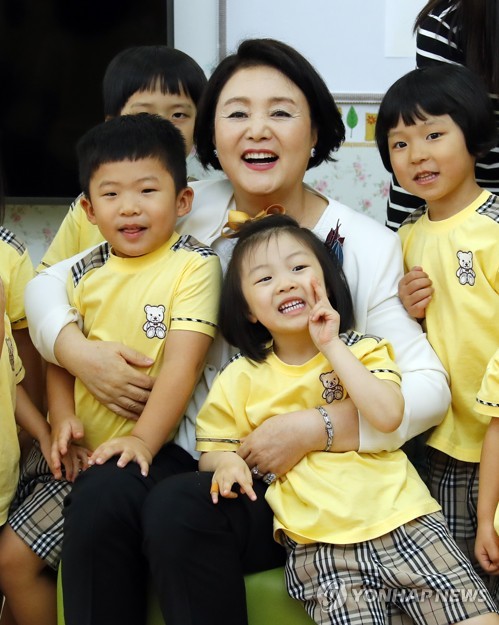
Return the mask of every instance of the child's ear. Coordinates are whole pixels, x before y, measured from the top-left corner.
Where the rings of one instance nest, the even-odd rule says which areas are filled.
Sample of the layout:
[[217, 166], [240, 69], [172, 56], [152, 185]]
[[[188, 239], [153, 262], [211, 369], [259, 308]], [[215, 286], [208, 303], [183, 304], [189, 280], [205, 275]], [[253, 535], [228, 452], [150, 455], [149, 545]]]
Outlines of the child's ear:
[[177, 216], [182, 217], [186, 215], [191, 211], [194, 194], [192, 187], [187, 186], [178, 193], [177, 198]]
[[83, 195], [80, 201], [80, 203], [87, 216], [87, 218], [89, 222], [95, 225], [97, 223], [95, 217], [95, 215], [92, 204], [90, 200], [87, 196]]

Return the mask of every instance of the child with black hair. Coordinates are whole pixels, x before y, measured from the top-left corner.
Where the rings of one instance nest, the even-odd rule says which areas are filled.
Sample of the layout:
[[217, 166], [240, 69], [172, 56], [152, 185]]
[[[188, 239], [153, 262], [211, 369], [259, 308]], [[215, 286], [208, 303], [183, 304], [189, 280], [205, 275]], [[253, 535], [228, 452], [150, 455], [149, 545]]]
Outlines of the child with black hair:
[[[198, 417], [196, 437], [202, 471], [198, 480], [210, 490], [212, 503], [227, 508], [240, 493], [252, 500], [264, 495], [274, 512], [274, 536], [287, 550], [286, 576], [289, 594], [302, 602], [315, 623], [367, 622], [381, 625], [396, 614], [405, 613], [421, 625], [462, 622], [499, 623], [487, 591], [451, 537], [440, 509], [402, 450], [376, 453], [330, 452], [333, 434], [328, 414], [321, 406], [351, 397], [374, 427], [388, 433], [400, 425], [404, 409], [399, 370], [394, 361], [392, 348], [385, 339], [353, 332], [353, 308], [346, 280], [320, 240], [289, 217], [270, 216], [243, 226], [229, 265], [222, 290], [219, 328], [227, 340], [242, 349], [219, 374]], [[274, 414], [308, 408], [317, 407], [325, 422], [324, 450], [309, 453], [284, 475], [261, 474], [255, 465], [251, 470], [236, 452], [245, 436]], [[460, 599], [458, 593], [467, 589], [477, 590], [476, 600]]]
[[[189, 160], [193, 150], [193, 133], [198, 103], [207, 82], [206, 76], [196, 61], [184, 52], [162, 45], [150, 45], [126, 48], [115, 56], [108, 65], [103, 80], [103, 104], [105, 120], [109, 120], [120, 115], [144, 112], [159, 115], [172, 122], [181, 132], [185, 141], [185, 153]], [[98, 228], [89, 222], [81, 205], [82, 194], [74, 200], [55, 237], [40, 263], [38, 271], [42, 270], [102, 242], [103, 238]]]
[[[416, 36], [416, 67], [420, 68], [443, 64], [447, 66], [457, 64], [467, 67], [480, 77], [488, 91], [495, 110], [496, 125], [499, 131], [499, 29], [499, 0], [429, 0], [417, 15], [414, 26], [414, 32]], [[424, 199], [408, 193], [393, 176], [387, 206], [386, 225], [395, 231], [412, 211], [424, 205]], [[490, 151], [479, 156], [475, 164], [475, 175], [478, 185], [498, 195], [499, 189], [499, 142]]]
[[[99, 228], [106, 241], [89, 252], [73, 265], [67, 287], [71, 303], [81, 316], [85, 335], [91, 340], [113, 340], [123, 342], [151, 358], [147, 374], [157, 380], [138, 421], [123, 418], [98, 402], [80, 381], [56, 365], [48, 365], [49, 414], [52, 427], [52, 461], [50, 467], [35, 446], [23, 468], [17, 495], [10, 512], [7, 527], [0, 535], [0, 586], [18, 625], [53, 625], [56, 617], [55, 575], [61, 555], [63, 535], [63, 505], [75, 479], [84, 481], [87, 468], [105, 473], [133, 462], [132, 472], [140, 482], [139, 494], [126, 492], [123, 497], [144, 498], [155, 483], [171, 474], [196, 469], [194, 458], [172, 442], [203, 368], [206, 355], [215, 333], [221, 272], [219, 260], [213, 251], [189, 236], [175, 233], [176, 218], [190, 212], [193, 193], [187, 183], [184, 140], [177, 128], [159, 116], [142, 113], [117, 117], [90, 130], [78, 143], [80, 178], [84, 194], [81, 202], [89, 220]], [[102, 539], [112, 541], [112, 530]], [[97, 510], [101, 502], [93, 500]]]
[[376, 129], [376, 138], [384, 165], [409, 192], [423, 198], [426, 204], [408, 217], [399, 230], [402, 244], [406, 274], [399, 283], [399, 295], [409, 313], [421, 319], [429, 340], [450, 376], [452, 402], [444, 420], [431, 433], [427, 441], [428, 485], [434, 497], [440, 502], [454, 538], [482, 576], [497, 602], [498, 577], [484, 574], [474, 555], [476, 529], [480, 452], [490, 417], [474, 411], [476, 397], [487, 365], [499, 341], [499, 330], [496, 319], [499, 302], [499, 197], [479, 187], [475, 179], [476, 158], [487, 153], [496, 143], [496, 130], [492, 106], [486, 91], [477, 75], [462, 66], [450, 65], [414, 70], [401, 78], [388, 90], [381, 104]]

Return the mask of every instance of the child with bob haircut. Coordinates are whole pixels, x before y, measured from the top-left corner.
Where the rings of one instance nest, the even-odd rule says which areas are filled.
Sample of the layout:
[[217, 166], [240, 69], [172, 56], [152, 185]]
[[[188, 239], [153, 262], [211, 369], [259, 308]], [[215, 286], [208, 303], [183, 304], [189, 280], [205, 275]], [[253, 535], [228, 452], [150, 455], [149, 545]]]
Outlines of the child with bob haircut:
[[[172, 122], [181, 131], [185, 141], [185, 151], [187, 158], [193, 151], [193, 136], [197, 107], [207, 81], [205, 74], [196, 61], [184, 52], [162, 45], [147, 45], [127, 48], [118, 53], [108, 64], [103, 80], [102, 88], [104, 115], [106, 120], [122, 115], [143, 112], [159, 115]], [[97, 227], [89, 222], [81, 205], [82, 194], [74, 200], [55, 237], [40, 263], [38, 272], [102, 242], [102, 235]]]
[[[90, 130], [78, 143], [80, 179], [84, 195], [81, 201], [89, 220], [98, 226], [106, 240], [73, 265], [67, 287], [70, 300], [81, 316], [84, 334], [91, 340], [120, 341], [148, 355], [151, 364], [147, 372], [157, 380], [138, 421], [123, 418], [99, 403], [80, 381], [61, 368], [48, 365], [48, 396], [52, 435], [53, 474], [36, 447], [25, 464], [18, 491], [18, 500], [9, 517], [9, 527], [0, 535], [0, 585], [18, 625], [55, 624], [55, 578], [48, 574], [58, 569], [63, 539], [63, 503], [75, 479], [85, 481], [85, 470], [109, 472], [135, 462], [135, 472], [143, 487], [133, 493], [144, 498], [154, 484], [168, 475], [197, 468], [192, 456], [172, 442], [203, 368], [206, 354], [216, 332], [218, 297], [221, 280], [220, 262], [214, 252], [188, 235], [179, 236], [175, 231], [176, 218], [190, 212], [193, 192], [187, 185], [184, 141], [180, 132], [169, 122], [158, 116], [142, 113], [117, 117]], [[79, 449], [76, 457], [67, 453]], [[36, 595], [36, 602], [25, 600]]]
[[409, 216], [400, 229], [406, 275], [400, 281], [399, 294], [409, 314], [421, 319], [429, 340], [450, 376], [452, 401], [445, 418], [430, 434], [427, 441], [427, 465], [429, 490], [440, 503], [454, 538], [482, 576], [497, 602], [498, 578], [484, 574], [474, 555], [477, 521], [476, 512], [481, 448], [490, 417], [474, 411], [476, 397], [487, 365], [499, 341], [499, 330], [496, 320], [499, 301], [499, 198], [480, 188], [475, 179], [475, 160], [496, 145], [496, 130], [491, 102], [481, 80], [469, 70], [460, 66], [436, 66], [412, 71], [397, 81], [387, 92], [381, 104], [376, 129], [376, 138], [383, 163], [407, 191], [424, 199], [427, 204]]
[[[290, 595], [299, 600], [316, 623], [386, 623], [389, 615], [405, 613], [421, 625], [462, 622], [499, 623], [492, 599], [451, 536], [439, 507], [402, 451], [373, 453], [330, 452], [333, 435], [330, 418], [320, 404], [339, 402], [350, 396], [373, 426], [386, 433], [400, 426], [404, 409], [399, 370], [394, 361], [392, 348], [385, 339], [353, 332], [353, 306], [343, 272], [319, 239], [288, 216], [271, 216], [243, 226], [228, 268], [221, 295], [220, 328], [226, 339], [241, 348], [216, 379], [197, 420], [197, 447], [202, 453], [199, 469], [212, 472], [201, 477], [214, 504], [228, 507], [240, 493], [252, 500], [264, 495], [274, 512], [274, 537], [287, 549], [286, 579]], [[317, 406], [325, 425], [324, 450], [309, 453], [284, 475], [262, 474], [255, 465], [251, 470], [237, 453], [240, 443], [259, 424], [274, 414]], [[463, 602], [453, 596], [455, 589], [477, 589], [479, 600]], [[334, 601], [340, 588], [344, 589], [345, 603]]]

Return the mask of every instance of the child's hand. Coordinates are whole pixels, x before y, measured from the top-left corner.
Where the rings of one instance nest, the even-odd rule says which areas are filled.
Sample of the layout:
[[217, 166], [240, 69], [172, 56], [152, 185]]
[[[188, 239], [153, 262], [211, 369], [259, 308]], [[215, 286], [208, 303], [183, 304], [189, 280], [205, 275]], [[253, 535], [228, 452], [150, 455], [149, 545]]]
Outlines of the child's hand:
[[[50, 468], [56, 479], [60, 479], [56, 475], [52, 457], [52, 441], [51, 436], [49, 432], [47, 432], [46, 435], [39, 437], [38, 441], [42, 454]], [[31, 437], [31, 441], [33, 440]]]
[[499, 575], [499, 538], [492, 524], [488, 524], [486, 528], [483, 523], [479, 523], [475, 545], [475, 554], [482, 569], [490, 575]]
[[53, 426], [52, 433], [52, 445], [50, 466], [56, 479], [61, 479], [62, 475], [61, 465], [63, 457], [67, 455], [73, 440], [80, 440], [84, 435], [84, 430], [82, 422], [78, 418], [74, 417], [66, 419], [61, 423]]
[[240, 485], [240, 492], [247, 495], [253, 501], [258, 499], [253, 489], [253, 482], [251, 472], [245, 461], [235, 453], [227, 452], [223, 455], [226, 456], [220, 463], [214, 474], [212, 482], [211, 493], [212, 500], [214, 504], [218, 503], [218, 495], [227, 498], [237, 498], [238, 494], [232, 490], [232, 486], [236, 483]]
[[425, 316], [425, 310], [431, 300], [434, 290], [432, 286], [432, 282], [429, 278], [427, 273], [420, 267], [413, 267], [400, 281], [398, 287], [398, 295], [406, 311], [413, 317], [417, 319], [423, 319]]
[[318, 349], [321, 350], [329, 344], [339, 336], [340, 318], [339, 314], [331, 305], [324, 289], [315, 276], [311, 281], [311, 285], [313, 296], [315, 301], [309, 317], [309, 329], [311, 337]]
[[141, 472], [144, 477], [148, 476], [149, 467], [152, 462], [153, 455], [145, 443], [139, 437], [130, 435], [112, 439], [100, 445], [92, 454], [89, 459], [89, 465], [97, 464], [98, 465], [103, 464], [112, 457], [118, 455], [120, 456], [118, 460], [117, 465], [122, 468], [126, 466], [130, 461], [134, 461], [139, 465]]
[[88, 461], [90, 453], [87, 449], [78, 445], [70, 444], [66, 454], [61, 458], [65, 471], [65, 479], [71, 482], [75, 481], [79, 474], [87, 469], [89, 465]]

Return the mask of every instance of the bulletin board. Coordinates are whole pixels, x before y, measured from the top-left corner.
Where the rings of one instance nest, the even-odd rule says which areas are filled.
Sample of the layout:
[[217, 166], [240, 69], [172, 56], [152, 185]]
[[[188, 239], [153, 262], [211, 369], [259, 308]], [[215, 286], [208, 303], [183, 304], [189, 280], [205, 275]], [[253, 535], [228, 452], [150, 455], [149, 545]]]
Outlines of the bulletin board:
[[323, 77], [338, 102], [380, 101], [382, 95], [395, 80], [415, 67], [415, 41], [411, 31], [417, 14], [425, 4], [425, 0], [252, 0], [246, 3], [239, 0], [225, 0], [224, 31], [227, 53], [233, 51], [241, 40], [248, 37], [272, 37], [293, 45], [310, 61]]

